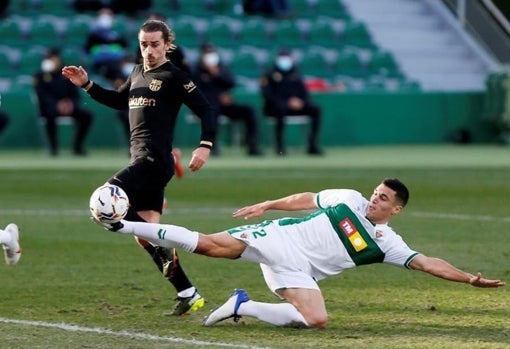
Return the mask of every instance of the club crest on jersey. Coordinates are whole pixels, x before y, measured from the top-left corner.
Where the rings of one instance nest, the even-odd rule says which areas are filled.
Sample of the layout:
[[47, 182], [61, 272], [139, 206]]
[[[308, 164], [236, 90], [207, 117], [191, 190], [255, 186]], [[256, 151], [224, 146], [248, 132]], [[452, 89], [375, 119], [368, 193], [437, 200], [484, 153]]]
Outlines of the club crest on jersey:
[[154, 92], [160, 90], [160, 89], [162, 85], [162, 81], [163, 80], [153, 79], [149, 85], [149, 89]]
[[356, 227], [348, 217], [339, 222], [339, 226], [340, 228], [348, 238], [355, 251], [359, 252], [364, 249], [368, 246], [366, 242], [361, 235]]

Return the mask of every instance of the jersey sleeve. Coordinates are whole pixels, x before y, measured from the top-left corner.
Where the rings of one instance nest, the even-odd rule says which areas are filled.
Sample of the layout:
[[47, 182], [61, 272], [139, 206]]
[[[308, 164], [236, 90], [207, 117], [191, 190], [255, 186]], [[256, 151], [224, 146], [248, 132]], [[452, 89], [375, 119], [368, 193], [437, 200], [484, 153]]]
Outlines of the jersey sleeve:
[[321, 191], [316, 194], [315, 199], [317, 207], [323, 209], [336, 206], [343, 202], [353, 209], [360, 211], [364, 205], [367, 200], [363, 198], [361, 194], [357, 191], [349, 189], [326, 189]]
[[201, 121], [201, 142], [210, 142], [211, 146], [215, 138], [216, 132], [215, 111], [194, 82], [189, 78], [191, 77], [181, 70], [176, 70], [174, 73], [182, 87], [184, 91], [184, 103]]
[[[379, 232], [383, 234], [382, 238], [384, 242], [381, 245], [381, 246], [385, 253], [385, 257], [383, 262], [389, 264], [400, 267], [409, 268], [409, 264], [414, 258], [420, 254], [420, 253], [411, 249], [404, 241], [401, 236], [390, 230], [383, 231]], [[380, 230], [378, 226], [376, 226], [376, 230]]]
[[94, 83], [90, 89], [87, 92], [92, 98], [100, 103], [117, 110], [121, 110], [125, 109], [129, 107], [128, 101], [129, 95], [129, 87], [119, 91], [106, 89]]

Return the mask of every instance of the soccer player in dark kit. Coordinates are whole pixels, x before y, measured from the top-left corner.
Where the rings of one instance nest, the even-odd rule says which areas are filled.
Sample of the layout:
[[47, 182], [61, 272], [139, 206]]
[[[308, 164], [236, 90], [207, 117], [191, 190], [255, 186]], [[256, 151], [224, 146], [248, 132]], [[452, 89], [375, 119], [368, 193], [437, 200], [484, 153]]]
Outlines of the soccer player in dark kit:
[[[95, 100], [107, 106], [119, 110], [129, 107], [130, 135], [130, 163], [111, 177], [107, 182], [123, 188], [130, 199], [131, 206], [125, 219], [132, 221], [141, 221], [159, 223], [161, 217], [165, 187], [174, 174], [174, 159], [171, 152], [175, 126], [180, 107], [184, 104], [201, 119], [201, 138], [197, 148], [193, 151], [189, 166], [190, 171], [198, 171], [208, 160], [215, 136], [215, 113], [206, 99], [196, 86], [187, 73], [174, 66], [166, 57], [166, 52], [171, 48], [175, 35], [165, 22], [157, 20], [148, 20], [141, 27], [138, 34], [140, 51], [143, 57], [143, 63], [136, 65], [127, 80], [116, 90], [106, 90], [89, 79], [88, 74], [82, 66], [67, 66], [62, 69], [62, 74], [70, 80], [73, 84], [82, 88]], [[177, 290], [177, 302], [171, 314], [179, 315], [202, 308], [205, 301], [187, 277], [180, 264], [175, 250], [169, 250], [150, 243], [140, 238], [136, 238], [137, 243], [149, 253], [159, 269]]]

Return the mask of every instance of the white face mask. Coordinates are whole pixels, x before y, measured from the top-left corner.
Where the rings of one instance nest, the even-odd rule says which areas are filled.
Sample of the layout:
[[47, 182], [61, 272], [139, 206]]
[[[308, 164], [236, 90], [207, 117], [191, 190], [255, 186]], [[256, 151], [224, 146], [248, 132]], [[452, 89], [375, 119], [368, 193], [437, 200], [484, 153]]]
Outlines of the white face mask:
[[287, 56], [281, 56], [276, 59], [276, 65], [278, 69], [285, 72], [290, 70], [293, 66], [293, 61], [291, 57]]
[[203, 59], [203, 63], [207, 66], [217, 66], [219, 63], [219, 57], [218, 53], [214, 52], [212, 52], [204, 54]]
[[101, 14], [97, 19], [97, 25], [101, 28], [108, 29], [112, 27], [113, 23], [113, 18], [111, 15], [105, 14]]
[[54, 61], [50, 59], [44, 59], [41, 64], [41, 70], [45, 73], [49, 73], [54, 71], [56, 67], [56, 65]]

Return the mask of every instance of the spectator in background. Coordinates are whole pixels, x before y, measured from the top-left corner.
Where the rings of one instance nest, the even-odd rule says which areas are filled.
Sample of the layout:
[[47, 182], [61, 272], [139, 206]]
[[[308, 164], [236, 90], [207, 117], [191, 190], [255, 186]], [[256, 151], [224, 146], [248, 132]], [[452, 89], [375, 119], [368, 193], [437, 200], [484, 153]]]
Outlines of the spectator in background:
[[5, 129], [8, 124], [10, 119], [7, 113], [0, 111], [0, 133]]
[[215, 46], [210, 43], [206, 43], [201, 46], [200, 57], [192, 73], [193, 79], [216, 111], [216, 117], [217, 125], [220, 114], [234, 121], [242, 121], [245, 125], [245, 138], [247, 146], [248, 155], [253, 156], [261, 155], [258, 143], [258, 128], [256, 114], [253, 108], [249, 105], [236, 103], [232, 98], [231, 91], [235, 86], [235, 82], [234, 78], [226, 66], [222, 64], [219, 54]]
[[247, 14], [256, 15], [263, 15], [280, 18], [287, 18], [291, 16], [290, 6], [287, 0], [243, 0], [242, 2], [243, 12]]
[[64, 116], [71, 116], [74, 120], [76, 130], [74, 135], [73, 148], [73, 154], [80, 156], [87, 155], [84, 144], [93, 119], [92, 113], [80, 107], [80, 93], [79, 88], [75, 87], [68, 79], [62, 76], [61, 71], [63, 65], [61, 59], [59, 50], [55, 49], [49, 49], [41, 64], [41, 69], [34, 76], [33, 83], [38, 100], [40, 115], [47, 121], [45, 125], [50, 147], [50, 155], [55, 156], [59, 154], [59, 148], [57, 130], [57, 118]]
[[76, 12], [93, 12], [98, 11], [103, 8], [107, 8], [111, 9], [115, 13], [125, 13], [131, 16], [139, 16], [146, 12], [150, 10], [152, 6], [152, 0], [138, 0], [134, 1], [120, 0], [72, 0], [72, 6]]
[[92, 63], [92, 68], [94, 72], [99, 74], [111, 81], [121, 75], [120, 68], [120, 64], [127, 54], [126, 50], [128, 46], [126, 38], [112, 27], [115, 21], [114, 12], [108, 8], [101, 8], [98, 12], [95, 22], [86, 40], [85, 49], [89, 56]]
[[[0, 133], [6, 128], [8, 124], [10, 119], [9, 115], [5, 112], [1, 110], [0, 111]], [[1, 103], [1, 95], [0, 97], [0, 105]]]
[[10, 4], [10, 0], [0, 0], [0, 18], [4, 18], [8, 16], [8, 12], [7, 10]]
[[307, 140], [308, 144], [307, 152], [311, 155], [320, 155], [323, 153], [318, 144], [322, 110], [319, 106], [310, 101], [310, 97], [305, 85], [304, 81], [297, 68], [290, 51], [286, 49], [281, 49], [277, 54], [274, 65], [269, 71], [265, 73], [261, 80], [261, 90], [264, 102], [263, 110], [265, 115], [275, 119], [275, 141], [277, 154], [281, 155], [285, 155], [286, 151], [283, 139], [285, 124], [285, 118], [297, 115], [305, 115], [309, 116], [311, 124], [309, 135]]

